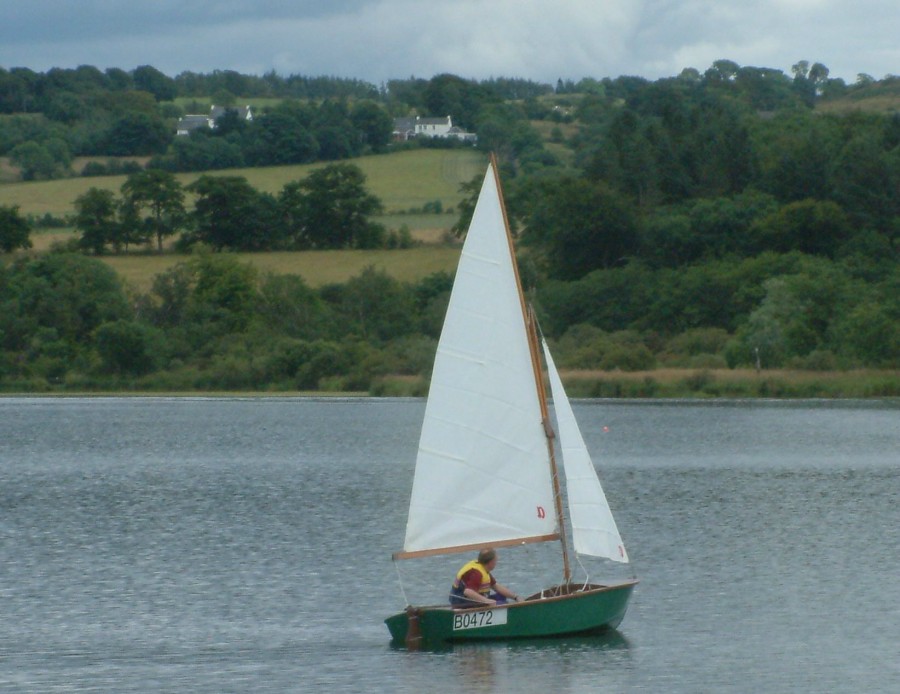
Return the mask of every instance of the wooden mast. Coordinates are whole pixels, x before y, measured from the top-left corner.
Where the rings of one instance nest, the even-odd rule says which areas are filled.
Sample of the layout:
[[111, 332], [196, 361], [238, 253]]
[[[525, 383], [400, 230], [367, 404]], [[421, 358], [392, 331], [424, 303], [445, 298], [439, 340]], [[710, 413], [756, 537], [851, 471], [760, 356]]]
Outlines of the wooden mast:
[[537, 334], [536, 321], [533, 309], [526, 303], [516, 260], [513, 241], [505, 205], [496, 157], [493, 152], [490, 159], [496, 185], [515, 278], [528, 340], [536, 387], [540, 406], [542, 421], [547, 443], [553, 488], [555, 509], [562, 551], [564, 578], [566, 585], [571, 581], [571, 575], [560, 485], [554, 447], [555, 433], [550, 422]]

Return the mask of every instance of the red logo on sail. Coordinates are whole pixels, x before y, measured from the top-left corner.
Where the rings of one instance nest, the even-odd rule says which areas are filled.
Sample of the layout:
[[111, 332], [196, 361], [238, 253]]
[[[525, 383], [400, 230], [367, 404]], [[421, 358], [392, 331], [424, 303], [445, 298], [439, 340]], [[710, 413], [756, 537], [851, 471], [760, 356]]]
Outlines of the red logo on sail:
[[546, 516], [545, 510], [542, 506], [538, 506], [537, 509], [537, 515], [539, 519], [544, 519]]

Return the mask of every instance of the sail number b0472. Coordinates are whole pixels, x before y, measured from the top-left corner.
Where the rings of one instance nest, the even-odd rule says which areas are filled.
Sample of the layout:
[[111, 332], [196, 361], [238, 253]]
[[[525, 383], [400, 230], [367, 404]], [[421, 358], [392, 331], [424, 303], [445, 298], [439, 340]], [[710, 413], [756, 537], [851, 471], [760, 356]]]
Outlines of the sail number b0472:
[[475, 612], [462, 612], [454, 614], [453, 627], [453, 631], [503, 625], [507, 623], [508, 610], [504, 609], [490, 610]]

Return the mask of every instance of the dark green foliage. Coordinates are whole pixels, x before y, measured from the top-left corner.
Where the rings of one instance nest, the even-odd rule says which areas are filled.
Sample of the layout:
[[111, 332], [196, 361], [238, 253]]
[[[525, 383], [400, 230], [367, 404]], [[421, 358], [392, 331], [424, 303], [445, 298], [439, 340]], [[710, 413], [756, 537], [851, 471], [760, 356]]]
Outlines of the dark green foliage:
[[76, 213], [75, 220], [75, 225], [81, 236], [78, 242], [79, 247], [98, 255], [102, 255], [105, 251], [108, 244], [116, 245], [121, 227], [117, 218], [117, 207], [114, 192], [92, 187], [74, 201]]
[[103, 323], [95, 330], [95, 340], [96, 348], [102, 362], [102, 369], [107, 373], [131, 375], [140, 375], [153, 370], [160, 357], [162, 337], [158, 331], [143, 323], [120, 319], [114, 322]]
[[150, 167], [176, 171], [200, 171], [243, 167], [246, 162], [245, 155], [240, 146], [224, 139], [199, 134], [195, 134], [188, 137], [180, 137], [175, 139], [166, 155], [153, 158], [150, 163]]
[[603, 184], [595, 184], [583, 179], [570, 178], [541, 182], [532, 192], [525, 216], [526, 231], [522, 241], [540, 248], [546, 259], [547, 271], [554, 279], [577, 280], [596, 268], [612, 268], [623, 263], [638, 250], [638, 226], [633, 211], [621, 198]]
[[266, 374], [274, 381], [289, 380], [293, 388], [304, 390], [316, 390], [322, 378], [336, 375], [346, 371], [348, 364], [339, 343], [321, 340], [308, 341], [292, 339], [278, 341], [266, 362]]
[[161, 118], [141, 113], [132, 112], [124, 115], [114, 121], [106, 134], [102, 153], [114, 156], [145, 155], [151, 155], [161, 153], [167, 148], [173, 137], [169, 127]]
[[158, 101], [173, 100], [177, 94], [176, 82], [148, 64], [137, 68], [133, 71], [132, 76], [135, 87], [139, 90], [151, 93]]
[[366, 341], [382, 343], [413, 332], [416, 326], [414, 307], [415, 298], [412, 291], [383, 272], [369, 266], [357, 277], [338, 287], [334, 287], [325, 295], [346, 334], [362, 337]]
[[27, 181], [53, 178], [56, 170], [56, 164], [46, 147], [33, 141], [28, 141], [15, 146], [9, 153], [10, 159], [14, 164], [20, 167], [23, 180]]
[[79, 356], [92, 345], [94, 330], [105, 322], [127, 318], [130, 313], [129, 304], [117, 275], [103, 263], [78, 254], [59, 253], [18, 261], [4, 271], [0, 284], [0, 349], [17, 354], [17, 371], [28, 374], [35, 367], [45, 376], [56, 378], [79, 365]]
[[137, 218], [145, 208], [150, 215], [139, 221], [143, 227], [156, 237], [158, 250], [162, 251], [163, 239], [174, 235], [186, 221], [186, 212], [184, 206], [184, 193], [181, 185], [170, 172], [152, 169], [131, 174], [122, 186], [123, 203], [127, 208], [135, 211]]
[[821, 255], [833, 258], [841, 246], [848, 240], [852, 233], [852, 226], [841, 208], [837, 203], [830, 201], [820, 202], [812, 200], [804, 200], [785, 205], [777, 211], [758, 221], [754, 226], [755, 234], [761, 247], [781, 252], [796, 250], [813, 255]]
[[386, 111], [374, 101], [362, 101], [354, 104], [350, 115], [350, 119], [353, 126], [360, 134], [361, 145], [377, 152], [383, 151], [390, 142], [393, 126], [392, 120]]
[[307, 163], [317, 160], [320, 144], [310, 130], [313, 115], [310, 108], [294, 104], [284, 104], [271, 112], [258, 117], [237, 142], [248, 164], [257, 166]]
[[334, 330], [332, 326], [333, 319], [329, 309], [317, 293], [306, 284], [302, 277], [291, 275], [269, 275], [263, 279], [255, 300], [253, 319], [258, 325], [260, 330], [299, 339], [309, 340], [325, 335]]
[[25, 249], [33, 247], [30, 238], [31, 227], [27, 220], [20, 215], [18, 206], [12, 206], [0, 205], [0, 251], [7, 253], [19, 249]]
[[[182, 192], [168, 172], [337, 159], [390, 148], [391, 115], [452, 115], [454, 124], [479, 133], [479, 146], [497, 152], [524, 283], [564, 368], [634, 370], [670, 365], [696, 369], [757, 365], [813, 369], [900, 368], [900, 287], [897, 244], [900, 227], [900, 117], [873, 113], [842, 114], [810, 108], [837, 95], [872, 96], [891, 82], [844, 85], [819, 64], [797, 63], [793, 76], [721, 60], [704, 73], [692, 69], [656, 82], [631, 77], [559, 83], [551, 102], [546, 85], [499, 78], [480, 83], [450, 75], [390, 82], [382, 91], [358, 81], [318, 78], [183, 73], [173, 80], [146, 65], [131, 72], [83, 67], [40, 74], [23, 68], [0, 71], [0, 153], [11, 156], [30, 179], [67, 175], [72, 155], [153, 154], [152, 171], [134, 171], [119, 196], [93, 188], [75, 202], [82, 247], [97, 254], [182, 233], [179, 247], [197, 247], [192, 258], [157, 277], [148, 295], [127, 296], [106, 267], [89, 258], [56, 253], [0, 266], [0, 384], [28, 383], [37, 388], [114, 387], [250, 389], [358, 389], [389, 393], [404, 379], [423, 393], [451, 288], [450, 275], [435, 275], [408, 286], [373, 268], [343, 284], [313, 289], [298, 276], [258, 276], [251, 266], [211, 250], [370, 248], [408, 244], [369, 220], [380, 208], [357, 167], [339, 164], [318, 169], [306, 179], [286, 185], [277, 197], [254, 190], [243, 178], [203, 176], [189, 189], [196, 199], [186, 224], [179, 218]], [[288, 97], [277, 106], [255, 108], [252, 123], [228, 111], [215, 128], [172, 140], [174, 118], [216, 104], [240, 103], [234, 97]], [[600, 385], [594, 395], [656, 395], [665, 389], [649, 377], [640, 383]], [[456, 233], [465, 234], [481, 175], [466, 184]], [[697, 371], [684, 387], [712, 396], [724, 392], [708, 371]], [[2, 221], [9, 216], [21, 240], [17, 209], [0, 208], [0, 250], [14, 251]], [[559, 123], [548, 148], [528, 118]], [[110, 159], [85, 173], [122, 173], [123, 162]], [[784, 387], [765, 381], [753, 392], [781, 394]], [[195, 108], [164, 101], [176, 95], [195, 97]], [[404, 146], [471, 146], [438, 140]]]
[[190, 216], [194, 228], [188, 239], [192, 242], [202, 242], [218, 250], [260, 250], [273, 247], [272, 230], [278, 226], [276, 203], [273, 197], [255, 190], [243, 176], [213, 176], [203, 175], [188, 187], [187, 191], [196, 195], [194, 209]]
[[187, 308], [187, 319], [195, 324], [202, 323], [212, 326], [216, 333], [240, 332], [249, 325], [252, 318], [257, 291], [257, 274], [254, 268], [226, 254], [213, 254], [200, 252], [191, 259], [189, 267], [193, 280], [191, 296]]
[[451, 115], [455, 124], [465, 129], [471, 130], [475, 128], [480, 110], [488, 102], [499, 101], [498, 97], [473, 80], [467, 80], [452, 74], [441, 74], [430, 79], [421, 96], [427, 114], [440, 117]]
[[285, 231], [287, 241], [291, 247], [301, 249], [379, 248], [383, 245], [385, 230], [380, 226], [370, 221], [368, 217], [380, 211], [382, 206], [380, 200], [365, 190], [365, 176], [357, 166], [349, 164], [334, 164], [315, 170], [304, 180], [288, 184], [283, 188], [278, 201], [281, 216], [286, 226]]

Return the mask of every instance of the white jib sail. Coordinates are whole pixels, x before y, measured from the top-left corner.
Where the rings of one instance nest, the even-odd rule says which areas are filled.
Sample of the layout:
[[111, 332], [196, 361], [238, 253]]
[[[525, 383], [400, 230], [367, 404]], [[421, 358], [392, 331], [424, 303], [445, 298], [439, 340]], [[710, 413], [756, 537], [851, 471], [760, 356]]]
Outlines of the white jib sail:
[[628, 563], [628, 556], [607, 501], [547, 344], [543, 340], [543, 347], [550, 383], [565, 473], [568, 502], [575, 551], [580, 554], [608, 558], [619, 562]]
[[463, 248], [435, 361], [419, 446], [404, 547], [405, 552], [439, 550], [475, 544], [496, 544], [557, 533], [548, 453], [511, 247], [508, 239], [497, 180], [489, 166]]

